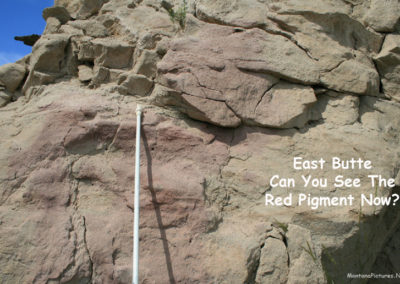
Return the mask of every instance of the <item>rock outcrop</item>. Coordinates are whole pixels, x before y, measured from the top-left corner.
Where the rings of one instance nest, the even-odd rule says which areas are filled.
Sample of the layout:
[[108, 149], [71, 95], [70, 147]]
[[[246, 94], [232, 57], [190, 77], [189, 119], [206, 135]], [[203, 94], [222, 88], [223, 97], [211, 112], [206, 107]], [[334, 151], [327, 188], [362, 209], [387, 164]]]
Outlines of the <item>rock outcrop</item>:
[[[146, 106], [143, 117], [141, 164], [140, 283], [366, 283], [361, 279], [348, 279], [348, 273], [397, 273], [398, 268], [400, 214], [397, 205], [360, 206], [360, 194], [385, 198], [399, 192], [400, 180], [400, 50], [399, 1], [222, 0], [161, 1], [145, 0], [55, 0], [55, 6], [42, 11], [47, 24], [42, 36], [33, 46], [32, 53], [17, 62], [0, 67], [0, 256], [0, 283], [130, 283], [132, 274], [132, 237], [135, 134], [135, 109], [138, 103]], [[265, 193], [282, 198], [300, 193], [328, 197], [355, 196], [353, 205], [310, 208], [306, 205], [265, 206]], [[293, 168], [293, 157], [315, 160], [333, 158], [371, 160], [374, 169], [334, 170], [330, 168], [299, 171]], [[338, 175], [361, 180], [361, 187], [302, 187], [302, 173], [332, 180]], [[370, 173], [395, 179], [396, 187], [368, 185]], [[270, 177], [277, 175], [295, 180], [296, 187], [272, 186]]]

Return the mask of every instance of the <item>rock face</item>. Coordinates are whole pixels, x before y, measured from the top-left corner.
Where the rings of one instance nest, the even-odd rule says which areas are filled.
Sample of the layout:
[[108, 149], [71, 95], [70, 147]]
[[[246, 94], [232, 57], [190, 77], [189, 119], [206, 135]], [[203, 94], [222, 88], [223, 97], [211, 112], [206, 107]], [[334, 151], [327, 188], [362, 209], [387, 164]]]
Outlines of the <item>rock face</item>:
[[[0, 283], [130, 283], [132, 275], [132, 230], [136, 105], [146, 104], [142, 126], [140, 220], [140, 282], [146, 283], [365, 283], [360, 280], [347, 278], [348, 273], [396, 273], [399, 269], [399, 234], [400, 216], [397, 205], [360, 206], [361, 194], [383, 199], [399, 192], [400, 180], [400, 80], [399, 1], [320, 1], [296, 0], [273, 1], [239, 0], [156, 1], [106, 0], [56, 0], [54, 6], [44, 10], [47, 27], [29, 55], [17, 62], [0, 67], [0, 275]], [[307, 205], [265, 206], [265, 193], [281, 198], [302, 193], [333, 198], [351, 195], [356, 198], [350, 206], [311, 207]], [[371, 160], [374, 169], [347, 170], [317, 169], [297, 170], [293, 168], [293, 157], [313, 160], [339, 158]], [[338, 175], [353, 179], [360, 178], [363, 185], [349, 188], [333, 185], [317, 187], [302, 187], [303, 174], [332, 180]], [[395, 188], [382, 185], [372, 187], [368, 184], [370, 173], [395, 179]], [[271, 178], [275, 175], [294, 178], [296, 186], [273, 186]]]

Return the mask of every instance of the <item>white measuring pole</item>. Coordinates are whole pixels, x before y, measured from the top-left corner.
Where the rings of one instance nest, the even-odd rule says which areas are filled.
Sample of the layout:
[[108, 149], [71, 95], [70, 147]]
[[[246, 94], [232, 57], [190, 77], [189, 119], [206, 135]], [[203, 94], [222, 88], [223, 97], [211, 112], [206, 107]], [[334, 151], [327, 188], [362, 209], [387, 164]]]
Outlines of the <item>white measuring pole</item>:
[[140, 197], [140, 142], [141, 124], [142, 106], [138, 104], [136, 111], [137, 118], [136, 129], [136, 143], [135, 166], [135, 184], [134, 207], [134, 219], [133, 240], [133, 265], [132, 284], [139, 284], [139, 219]]

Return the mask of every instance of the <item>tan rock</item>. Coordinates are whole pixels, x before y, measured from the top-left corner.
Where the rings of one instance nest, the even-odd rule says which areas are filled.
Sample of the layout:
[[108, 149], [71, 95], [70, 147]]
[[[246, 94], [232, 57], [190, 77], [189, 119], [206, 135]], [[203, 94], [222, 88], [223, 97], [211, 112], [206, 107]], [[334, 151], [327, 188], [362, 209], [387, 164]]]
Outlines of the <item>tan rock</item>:
[[74, 28], [82, 30], [83, 34], [87, 36], [96, 37], [94, 38], [101, 37], [105, 37], [109, 34], [107, 30], [103, 24], [96, 20], [76, 20], [71, 22], [68, 24]]
[[55, 3], [56, 6], [61, 6], [65, 7], [72, 17], [78, 19], [86, 19], [91, 16], [97, 13], [105, 2], [108, 2], [108, 0], [71, 0], [56, 0]]
[[[204, 108], [220, 102], [225, 102], [235, 115], [246, 123], [277, 127], [293, 127], [293, 125], [303, 125], [307, 120], [307, 114], [303, 115], [298, 122], [294, 121], [296, 117], [301, 116], [301, 110], [306, 111], [306, 106], [316, 101], [311, 88], [306, 88], [311, 96], [295, 96], [303, 99], [293, 101], [293, 109], [298, 106], [298, 110], [288, 114], [286, 109], [279, 118], [268, 117], [268, 112], [276, 114], [276, 109], [268, 108], [266, 100], [262, 102], [263, 96], [272, 86], [278, 82], [277, 78], [264, 73], [268, 73], [285, 78], [290, 78], [295, 81], [299, 78], [303, 68], [310, 68], [309, 76], [306, 81], [318, 82], [318, 72], [313, 63], [304, 52], [281, 36], [273, 36], [258, 30], [252, 30], [235, 33], [233, 28], [208, 25], [193, 37], [177, 40], [171, 44], [171, 48], [158, 65], [159, 81], [166, 86], [188, 95], [200, 98], [203, 103], [198, 103], [195, 107], [207, 115], [210, 111]], [[279, 44], [283, 57], [285, 52], [291, 56], [299, 65], [293, 64], [287, 65], [277, 56], [268, 55], [272, 50], [276, 50], [272, 45], [267, 49], [268, 44]], [[233, 125], [237, 123], [219, 121], [217, 125]], [[210, 120], [221, 119], [226, 116], [217, 116]], [[294, 89], [301, 90], [301, 86], [292, 85]], [[275, 100], [272, 104], [286, 105]], [[196, 99], [184, 100], [186, 104]], [[281, 47], [288, 43], [286, 51]], [[207, 104], [204, 99], [212, 101]], [[255, 110], [260, 104], [259, 111]], [[277, 37], [273, 40], [268, 38]], [[299, 58], [295, 56], [305, 56]]]
[[381, 32], [394, 32], [399, 23], [400, 15], [400, 5], [399, 1], [395, 0], [388, 0], [383, 2], [378, 0], [371, 0], [370, 7], [364, 18], [365, 23], [375, 30]]
[[398, 101], [400, 101], [400, 74], [399, 76], [400, 68], [400, 35], [387, 35], [384, 43], [380, 52], [375, 59], [380, 76], [381, 74], [381, 78], [384, 94]]
[[305, 86], [285, 83], [279, 83], [270, 90], [265, 93], [258, 104], [255, 109], [255, 121], [259, 124], [263, 126], [279, 128], [288, 128], [297, 127], [301, 128], [309, 121], [309, 107], [317, 101], [313, 89]]
[[352, 60], [348, 60], [343, 62], [337, 67], [329, 72], [325, 72], [321, 74], [321, 82], [327, 87], [336, 90], [346, 92], [350, 92], [356, 94], [377, 96], [379, 93], [379, 76], [376, 70], [369, 67], [361, 64], [356, 61]]
[[159, 55], [154, 51], [144, 50], [137, 60], [133, 69], [134, 73], [141, 74], [145, 76], [150, 78], [154, 78], [156, 74], [157, 70], [157, 63], [160, 59]]
[[0, 85], [3, 85], [9, 92], [13, 92], [20, 87], [21, 84], [26, 74], [26, 68], [22, 65], [15, 63], [11, 63], [0, 66]]
[[8, 92], [4, 90], [0, 90], [0, 107], [2, 107], [8, 104], [10, 101], [12, 97]]
[[218, 0], [214, 1], [210, 0], [199, 0], [196, 5], [196, 14], [199, 19], [209, 22], [227, 24], [237, 26], [241, 26], [249, 28], [252, 27], [262, 27], [266, 25], [268, 12], [266, 5], [254, 0], [242, 0], [228, 1]]
[[44, 31], [43, 34], [50, 34], [57, 33], [59, 30], [61, 26], [61, 23], [57, 18], [53, 17], [48, 17], [46, 21], [46, 26]]
[[152, 80], [148, 79], [146, 76], [138, 74], [130, 73], [132, 74], [125, 75], [126, 79], [121, 83], [121, 87], [125, 89], [126, 89], [127, 93], [134, 96], [145, 96], [149, 95], [152, 89], [153, 85], [154, 84]]
[[52, 34], [43, 36], [40, 39], [33, 48], [32, 53], [30, 60], [30, 69], [41, 72], [46, 72], [57, 73], [61, 71], [61, 66], [64, 59], [64, 55], [65, 49], [69, 41], [69, 36], [65, 34]]
[[61, 24], [64, 24], [71, 20], [71, 17], [69, 13], [65, 7], [61, 6], [52, 6], [54, 7], [49, 7], [44, 9], [42, 13], [42, 17], [47, 21], [50, 18], [57, 18]]
[[311, 112], [316, 112], [316, 117], [313, 119], [317, 120], [322, 118], [325, 123], [335, 125], [350, 125], [354, 123], [358, 120], [359, 116], [359, 97], [354, 95], [346, 94], [342, 94], [330, 91], [326, 93], [317, 95], [318, 99]]
[[289, 271], [288, 264], [288, 253], [285, 244], [280, 240], [273, 238], [268, 238], [265, 242], [263, 247], [261, 250], [261, 256], [259, 261], [259, 265], [256, 278], [254, 283], [287, 283], [287, 275]]
[[90, 81], [93, 77], [93, 69], [86, 65], [81, 65], [79, 66], [78, 67], [78, 76], [80, 81], [85, 82]]
[[94, 47], [94, 54], [96, 58], [95, 64], [109, 68], [120, 69], [126, 68], [131, 66], [132, 62], [132, 58], [134, 47], [130, 44], [120, 40], [112, 39], [103, 39], [99, 38], [93, 40], [92, 43]]

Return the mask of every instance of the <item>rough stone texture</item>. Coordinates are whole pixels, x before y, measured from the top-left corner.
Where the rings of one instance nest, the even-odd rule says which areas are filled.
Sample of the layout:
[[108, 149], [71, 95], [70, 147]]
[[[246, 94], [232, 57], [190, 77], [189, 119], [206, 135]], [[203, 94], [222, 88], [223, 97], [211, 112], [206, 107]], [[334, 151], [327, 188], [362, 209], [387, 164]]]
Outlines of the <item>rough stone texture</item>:
[[93, 76], [93, 69], [88, 66], [84, 65], [80, 65], [78, 68], [78, 77], [80, 81], [84, 82], [92, 80]]
[[[280, 80], [272, 75], [284, 78], [290, 77], [295, 81], [304, 70], [311, 76], [303, 82], [317, 82], [318, 74], [313, 62], [309, 59], [305, 53], [283, 37], [279, 36], [272, 36], [260, 30], [254, 30], [236, 32], [233, 28], [207, 24], [193, 36], [177, 40], [171, 44], [171, 48], [158, 65], [158, 71], [161, 83], [180, 92], [184, 93], [183, 102], [207, 115], [210, 111], [210, 105], [226, 105], [235, 115], [246, 123], [277, 127], [294, 126], [291, 120], [303, 113], [305, 105], [313, 103], [315, 99], [310, 88], [304, 95], [298, 92], [293, 92], [296, 99], [290, 101], [294, 105], [286, 107], [293, 110], [287, 111], [279, 118], [269, 115], [279, 104], [285, 105], [286, 94], [279, 95], [273, 100], [268, 99], [274, 91], [268, 92]], [[236, 121], [232, 124], [230, 110], [228, 116], [219, 115], [204, 121], [215, 121], [217, 125], [236, 126]], [[301, 89], [301, 86], [286, 84], [286, 89]], [[267, 54], [277, 49], [278, 55], [273, 57]], [[283, 61], [284, 53], [289, 55], [289, 61]], [[298, 125], [303, 126], [306, 121], [299, 119]], [[233, 42], [225, 46], [224, 42]], [[222, 121], [227, 118], [230, 122]]]
[[318, 95], [318, 101], [317, 103], [310, 112], [314, 120], [323, 119], [324, 123], [333, 125], [349, 125], [353, 124], [358, 121], [359, 115], [359, 99], [357, 96], [346, 94], [340, 94], [332, 91], [328, 91], [328, 92]]
[[61, 23], [57, 18], [53, 17], [48, 17], [46, 21], [46, 26], [44, 32], [43, 30], [43, 34], [51, 34], [56, 33], [60, 30], [61, 24]]
[[342, 62], [339, 66], [327, 73], [323, 73], [321, 77], [321, 82], [327, 87], [336, 90], [346, 92], [351, 92], [357, 94], [363, 94], [375, 96], [379, 94], [379, 76], [376, 70], [367, 66], [361, 65], [352, 60]]
[[47, 21], [50, 17], [56, 18], [61, 22], [59, 23], [64, 24], [71, 20], [71, 17], [68, 12], [66, 8], [61, 6], [55, 6], [47, 8], [44, 9], [42, 14], [43, 18]]
[[267, 19], [268, 11], [263, 4], [255, 0], [239, 0], [231, 1], [215, 0], [217, 1], [209, 0], [199, 0], [196, 6], [196, 13], [199, 19], [210, 22], [214, 22], [222, 24], [227, 24], [237, 26], [241, 26], [249, 28], [254, 27], [261, 27], [266, 25]]
[[6, 90], [2, 89], [0, 89], [0, 107], [2, 107], [6, 105], [8, 103], [9, 103], [12, 97]]
[[288, 255], [286, 247], [282, 240], [276, 239], [271, 237], [266, 240], [264, 245], [261, 250], [260, 265], [257, 270], [256, 283], [287, 283], [288, 265]]
[[65, 7], [72, 17], [78, 19], [85, 19], [99, 12], [104, 3], [108, 2], [110, 0], [55, 0], [55, 5], [57, 6], [61, 6]]
[[[384, 1], [389, 8], [376, 1], [284, 0], [187, 1], [186, 22], [171, 17], [166, 9], [182, 10], [182, 1], [130, 0], [57, 0], [54, 5], [65, 7], [71, 17], [66, 23], [64, 8], [50, 8], [45, 33], [35, 45], [31, 54], [12, 65], [1, 66], [0, 107], [0, 282], [5, 284], [24, 283], [129, 283], [131, 279], [135, 129], [135, 109], [138, 103], [146, 105], [143, 116], [141, 162], [140, 281], [146, 283], [330, 283], [360, 283], [347, 278], [347, 273], [397, 273], [399, 266], [398, 238], [400, 219], [398, 206], [360, 206], [360, 193], [384, 198], [400, 191], [400, 135], [398, 10], [397, 1]], [[292, 194], [295, 203], [299, 193], [333, 197], [352, 195], [356, 198], [351, 206], [309, 208], [306, 203], [300, 206], [265, 206], [266, 192], [280, 198]], [[344, 160], [361, 158], [372, 161], [373, 169], [338, 170], [320, 169], [299, 171], [292, 168], [293, 157], [329, 160], [336, 156]], [[337, 175], [361, 179], [362, 187], [302, 187], [302, 173], [333, 180]], [[368, 173], [395, 179], [396, 188], [369, 186]], [[274, 175], [294, 178], [296, 187], [271, 187], [270, 178]]]
[[43, 35], [33, 48], [29, 63], [29, 74], [23, 86], [23, 91], [27, 92], [30, 88], [38, 85], [47, 84], [52, 82], [63, 73], [64, 62], [65, 58], [65, 50], [69, 40], [69, 35], [62, 34]]
[[121, 83], [121, 87], [125, 89], [128, 94], [133, 95], [140, 96], [144, 96], [149, 95], [151, 90], [153, 86], [153, 82], [146, 77], [146, 76], [138, 74], [128, 74], [122, 76], [123, 82]]
[[68, 24], [74, 28], [82, 30], [84, 35], [90, 36], [93, 37], [106, 37], [108, 34], [108, 32], [104, 25], [98, 21], [94, 20], [78, 20], [71, 22]]
[[143, 52], [137, 60], [135, 66], [134, 65], [133, 71], [138, 74], [141, 74], [150, 78], [154, 78], [156, 75], [157, 70], [157, 66], [156, 65], [160, 58], [157, 52], [146, 50], [143, 51]]
[[379, 73], [380, 73], [384, 92], [387, 95], [398, 101], [400, 100], [400, 90], [399, 92], [400, 84], [400, 35], [387, 35], [384, 42], [382, 49], [378, 55], [375, 59]]
[[399, 1], [393, 0], [382, 1], [376, 0], [371, 0], [370, 8], [365, 16], [364, 20], [366, 24], [375, 30], [381, 32], [394, 32], [396, 28], [399, 29], [400, 27], [400, 5]]
[[11, 64], [6, 64], [1, 66], [0, 69], [0, 85], [4, 86], [9, 92], [14, 92], [21, 84], [25, 76], [26, 72], [26, 68], [22, 65], [14, 63], [9, 63]]
[[96, 58], [95, 63], [102, 66], [109, 68], [117, 68], [122, 69], [131, 66], [132, 62], [133, 46], [128, 43], [122, 41], [106, 39], [96, 39], [92, 41], [95, 51], [94, 55]]

